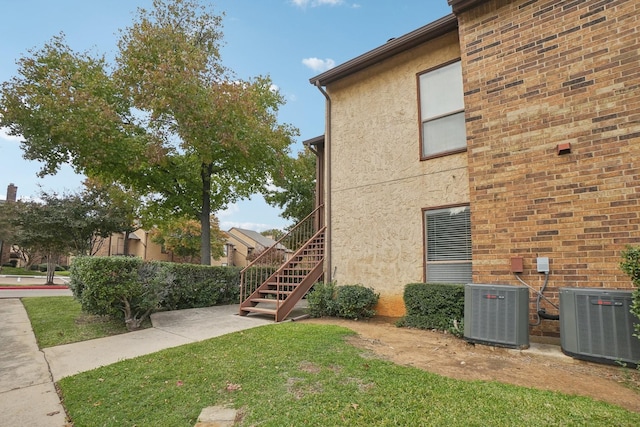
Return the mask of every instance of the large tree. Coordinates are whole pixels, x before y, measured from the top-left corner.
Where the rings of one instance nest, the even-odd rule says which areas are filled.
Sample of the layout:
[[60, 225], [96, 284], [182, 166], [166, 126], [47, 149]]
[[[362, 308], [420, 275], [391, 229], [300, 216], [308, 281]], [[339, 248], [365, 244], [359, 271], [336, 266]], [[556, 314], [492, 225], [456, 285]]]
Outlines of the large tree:
[[24, 136], [23, 147], [27, 158], [44, 161], [43, 174], [55, 172], [60, 164], [70, 160], [76, 171], [100, 178], [104, 182], [114, 181], [144, 194], [148, 213], [160, 219], [186, 215], [200, 221], [202, 232], [201, 247], [202, 263], [210, 264], [210, 213], [224, 208], [228, 203], [264, 190], [272, 175], [281, 173], [280, 167], [297, 130], [290, 126], [277, 123], [277, 111], [284, 101], [267, 76], [242, 81], [223, 66], [219, 53], [222, 38], [221, 19], [194, 0], [154, 0], [152, 10], [140, 9], [137, 19], [132, 26], [122, 31], [116, 63], [110, 68], [104, 59], [74, 53], [59, 36], [40, 51], [18, 62], [20, 76], [3, 85], [0, 100], [0, 125], [7, 126], [12, 134]]
[[276, 206], [282, 209], [281, 216], [296, 223], [300, 222], [314, 210], [315, 206], [316, 171], [316, 155], [307, 148], [299, 152], [297, 158], [289, 158], [283, 165], [283, 173], [279, 175], [274, 176], [273, 186], [265, 196], [265, 200], [272, 206]]

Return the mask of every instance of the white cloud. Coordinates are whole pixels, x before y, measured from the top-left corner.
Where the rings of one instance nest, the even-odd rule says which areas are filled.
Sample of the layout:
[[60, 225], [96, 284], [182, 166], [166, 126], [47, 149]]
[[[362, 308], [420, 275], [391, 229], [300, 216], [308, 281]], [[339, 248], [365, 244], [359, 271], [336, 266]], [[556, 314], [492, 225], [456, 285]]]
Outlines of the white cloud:
[[292, 0], [291, 3], [298, 7], [302, 8], [311, 7], [325, 6], [326, 5], [330, 6], [334, 6], [342, 4], [344, 0]]
[[21, 137], [9, 135], [9, 129], [5, 127], [1, 127], [0, 130], [0, 138], [8, 141], [15, 142], [20, 142], [24, 139]]
[[[225, 218], [232, 217], [240, 211], [240, 207], [237, 203], [233, 203], [223, 210], [215, 213], [216, 217], [220, 219]], [[227, 228], [221, 227], [225, 230]]]
[[335, 67], [335, 60], [328, 58], [323, 60], [318, 58], [313, 57], [311, 58], [306, 58], [302, 60], [303, 64], [312, 70], [318, 72], [322, 72]]

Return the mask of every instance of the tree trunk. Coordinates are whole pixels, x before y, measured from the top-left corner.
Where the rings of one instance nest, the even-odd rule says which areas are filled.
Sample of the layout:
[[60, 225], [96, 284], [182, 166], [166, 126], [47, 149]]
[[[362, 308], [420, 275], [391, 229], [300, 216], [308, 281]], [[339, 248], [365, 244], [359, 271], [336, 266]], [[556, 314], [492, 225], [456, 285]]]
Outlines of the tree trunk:
[[213, 169], [213, 164], [207, 164], [203, 163], [201, 166], [202, 192], [202, 207], [200, 220], [201, 226], [201, 265], [211, 265], [211, 241], [210, 224], [211, 202], [211, 177]]
[[123, 255], [128, 256], [129, 254], [129, 234], [130, 234], [129, 230], [125, 230], [123, 234], [124, 234], [123, 247]]
[[47, 257], [47, 267], [46, 284], [48, 285], [52, 285], [54, 284], [55, 264], [56, 266], [55, 259], [53, 255], [54, 254], [49, 253]]

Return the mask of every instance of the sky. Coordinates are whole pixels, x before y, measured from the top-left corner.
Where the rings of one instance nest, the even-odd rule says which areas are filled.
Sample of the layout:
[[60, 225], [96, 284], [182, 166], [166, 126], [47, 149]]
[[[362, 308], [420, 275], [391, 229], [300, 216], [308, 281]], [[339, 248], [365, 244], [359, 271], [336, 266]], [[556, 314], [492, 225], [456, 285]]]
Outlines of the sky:
[[[391, 38], [399, 37], [452, 12], [446, 0], [199, 0], [201, 4], [212, 6], [214, 14], [224, 14], [222, 24], [223, 39], [222, 62], [243, 79], [268, 75], [287, 101], [279, 110], [279, 122], [294, 125], [300, 132], [292, 149], [293, 155], [302, 149], [302, 141], [322, 135], [324, 131], [325, 97], [308, 81], [312, 77], [380, 46]], [[43, 46], [55, 36], [64, 33], [67, 44], [75, 51], [104, 55], [110, 62], [115, 55], [119, 33], [135, 21], [137, 8], [150, 8], [153, 0], [0, 0], [0, 82], [9, 81], [17, 72], [16, 60]], [[37, 177], [41, 164], [23, 159], [19, 138], [6, 135], [5, 129], [0, 129], [0, 200], [6, 197], [6, 186], [13, 182], [18, 188], [18, 198], [33, 198], [42, 190], [61, 193], [81, 190], [83, 177], [75, 174], [69, 166], [63, 167], [55, 176]], [[260, 231], [289, 226], [290, 222], [280, 217], [280, 210], [266, 204], [259, 194], [250, 199], [238, 202], [217, 213], [222, 230], [238, 227]]]

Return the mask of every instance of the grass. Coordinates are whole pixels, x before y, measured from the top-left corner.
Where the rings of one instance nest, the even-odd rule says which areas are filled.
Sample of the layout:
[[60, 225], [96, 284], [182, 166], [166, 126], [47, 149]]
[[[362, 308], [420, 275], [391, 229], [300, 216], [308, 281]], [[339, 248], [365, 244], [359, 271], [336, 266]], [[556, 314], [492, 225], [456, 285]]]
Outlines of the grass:
[[59, 297], [33, 297], [23, 298], [22, 302], [29, 316], [39, 347], [44, 348], [119, 334], [127, 332], [124, 322], [107, 317], [90, 315], [82, 312], [80, 303], [70, 296], [61, 296]]
[[640, 414], [588, 398], [520, 387], [494, 382], [455, 380], [413, 368], [396, 365], [346, 343], [345, 339], [353, 331], [335, 326], [288, 322], [256, 328], [136, 358], [63, 379], [59, 383], [65, 406], [75, 426], [193, 426], [201, 410], [211, 405], [226, 405], [239, 409], [242, 418], [240, 425], [281, 426], [486, 426], [553, 425], [640, 426]]

